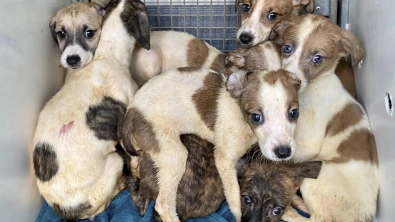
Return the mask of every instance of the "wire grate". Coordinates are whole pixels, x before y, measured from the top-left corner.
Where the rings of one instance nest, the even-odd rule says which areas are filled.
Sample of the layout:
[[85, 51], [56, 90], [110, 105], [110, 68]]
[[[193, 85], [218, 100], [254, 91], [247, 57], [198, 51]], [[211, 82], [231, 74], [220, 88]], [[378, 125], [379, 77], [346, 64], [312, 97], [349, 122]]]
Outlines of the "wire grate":
[[236, 36], [237, 30], [240, 25], [240, 9], [235, 13], [234, 6], [235, 0], [145, 0], [149, 15], [151, 30], [154, 31], [166, 31], [170, 30], [186, 32], [206, 41], [211, 45], [224, 52], [228, 52], [234, 50], [237, 46]]

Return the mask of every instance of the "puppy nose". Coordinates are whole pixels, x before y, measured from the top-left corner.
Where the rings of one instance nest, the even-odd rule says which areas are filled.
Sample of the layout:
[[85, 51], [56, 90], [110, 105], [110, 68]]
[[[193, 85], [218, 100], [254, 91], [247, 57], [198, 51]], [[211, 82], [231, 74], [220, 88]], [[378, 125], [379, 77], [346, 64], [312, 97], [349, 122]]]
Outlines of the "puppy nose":
[[253, 38], [251, 34], [247, 33], [242, 33], [239, 38], [240, 42], [244, 44], [250, 44], [252, 42]]
[[288, 146], [281, 146], [276, 148], [275, 149], [275, 154], [278, 158], [283, 159], [290, 157], [292, 153], [291, 148]]
[[80, 62], [80, 57], [77, 55], [73, 55], [66, 58], [68, 59], [66, 59], [67, 63], [71, 66], [74, 66]]

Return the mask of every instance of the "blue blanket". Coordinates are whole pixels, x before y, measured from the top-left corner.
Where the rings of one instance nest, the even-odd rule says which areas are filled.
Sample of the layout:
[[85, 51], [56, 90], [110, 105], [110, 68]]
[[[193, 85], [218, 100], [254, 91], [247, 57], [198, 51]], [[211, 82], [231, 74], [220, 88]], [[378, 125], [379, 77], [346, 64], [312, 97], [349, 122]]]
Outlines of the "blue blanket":
[[[139, 214], [131, 198], [130, 193], [128, 189], [124, 189], [113, 200], [105, 211], [96, 216], [94, 222], [154, 222], [153, 216], [154, 210], [154, 203], [152, 200], [145, 214], [142, 218]], [[211, 214], [204, 218], [196, 218], [188, 219], [187, 222], [234, 222], [235, 220], [226, 202], [224, 202], [220, 207], [217, 212]], [[48, 204], [44, 201], [43, 205], [35, 222], [63, 222], [62, 218], [56, 214]], [[80, 222], [91, 222], [86, 219], [84, 220], [80, 220]]]

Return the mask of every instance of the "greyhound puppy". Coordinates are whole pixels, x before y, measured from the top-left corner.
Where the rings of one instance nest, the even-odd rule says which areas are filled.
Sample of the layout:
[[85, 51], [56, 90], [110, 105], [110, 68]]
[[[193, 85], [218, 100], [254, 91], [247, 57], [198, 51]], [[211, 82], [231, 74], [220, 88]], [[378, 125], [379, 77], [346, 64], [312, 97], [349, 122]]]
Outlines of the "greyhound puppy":
[[[240, 198], [242, 203], [242, 221], [249, 222], [275, 222], [279, 220], [283, 214], [286, 207], [290, 206], [292, 198], [301, 183], [303, 178], [316, 178], [320, 172], [321, 162], [305, 162], [300, 164], [284, 163], [275, 163], [258, 157], [259, 148], [256, 144], [246, 155], [237, 162], [236, 166], [241, 192]], [[178, 187], [177, 196], [177, 212], [181, 221], [195, 217], [204, 217], [217, 210], [225, 198], [223, 191], [223, 187], [214, 162], [214, 145], [193, 134], [181, 135], [181, 141], [188, 150], [188, 155], [186, 169]], [[148, 153], [143, 153], [139, 158], [138, 170], [139, 172], [139, 178], [129, 178], [129, 185], [133, 199], [141, 215], [145, 214], [146, 209], [150, 200], [155, 200], [158, 194], [157, 175], [157, 169]], [[160, 218], [155, 218], [156, 221], [160, 221]]]
[[214, 152], [215, 162], [220, 176], [223, 182], [225, 195], [231, 210], [238, 222], [241, 218], [240, 191], [237, 181], [235, 164], [238, 159], [245, 154], [251, 145], [258, 141], [263, 154], [269, 159], [277, 161], [290, 159], [295, 150], [295, 144], [293, 140], [294, 130], [298, 116], [298, 102], [297, 93], [299, 86], [299, 81], [283, 70], [268, 72], [263, 71], [248, 73], [241, 71], [232, 74], [228, 78], [209, 69], [192, 67], [186, 67], [164, 73], [148, 81], [136, 94], [135, 98], [130, 105], [124, 119], [123, 128], [123, 142], [126, 149], [130, 154], [135, 155], [139, 152], [148, 152], [158, 168], [159, 192], [155, 208], [164, 221], [179, 221], [176, 212], [176, 195], [177, 187], [185, 170], [187, 152], [179, 138], [179, 134], [193, 133], [215, 144], [216, 148]]
[[62, 66], [69, 69], [78, 69], [83, 67], [91, 61], [95, 53], [95, 51], [99, 42], [104, 12], [101, 8], [94, 4], [80, 2], [76, 2], [60, 9], [51, 20], [49, 26], [52, 36], [62, 53], [60, 60]]
[[300, 189], [304, 199], [311, 213], [310, 219], [300, 217], [292, 211], [285, 215], [284, 219], [295, 222], [304, 221], [368, 222], [373, 221], [376, 210], [376, 205], [379, 186], [378, 161], [375, 140], [371, 130], [368, 118], [363, 108], [344, 88], [334, 72], [340, 58], [351, 54], [354, 66], [363, 58], [364, 51], [358, 39], [352, 33], [337, 26], [328, 19], [317, 15], [305, 15], [282, 22], [275, 27], [275, 31], [280, 35], [283, 41], [282, 58], [282, 67], [293, 73], [302, 80], [302, 88], [299, 92], [300, 116], [297, 126], [295, 137], [298, 148], [293, 158], [297, 162], [312, 160], [323, 161], [321, 172], [317, 180], [305, 179]]
[[[238, 66], [241, 61], [237, 61], [237, 58], [241, 57], [237, 51], [234, 52], [234, 57], [226, 60], [226, 55], [221, 52], [204, 41], [186, 33], [171, 31], [159, 31], [151, 33], [151, 49], [147, 50], [137, 45], [133, 53], [131, 68], [132, 78], [141, 86], [153, 77], [163, 72], [180, 67], [205, 67], [228, 76], [237, 70]], [[257, 69], [251, 65], [260, 64], [259, 69], [265, 71], [274, 69], [271, 66], [279, 63], [275, 45], [270, 42], [265, 42], [249, 49], [247, 52], [243, 52], [243, 58], [248, 61], [254, 61], [243, 64], [242, 70], [252, 71]], [[233, 63], [235, 66], [230, 65]], [[249, 66], [250, 63], [254, 63]]]
[[98, 46], [92, 62], [82, 68], [75, 71], [62, 88], [45, 106], [39, 117], [33, 143], [33, 163], [39, 191], [51, 207], [66, 220], [76, 220], [86, 218], [92, 219], [107, 206], [115, 194], [123, 170], [123, 160], [116, 150], [118, 126], [124, 115], [126, 108], [138, 87], [130, 77], [129, 66], [136, 38], [145, 46], [149, 47], [149, 33], [148, 16], [145, 6], [138, 0], [114, 0], [107, 8], [107, 13]]

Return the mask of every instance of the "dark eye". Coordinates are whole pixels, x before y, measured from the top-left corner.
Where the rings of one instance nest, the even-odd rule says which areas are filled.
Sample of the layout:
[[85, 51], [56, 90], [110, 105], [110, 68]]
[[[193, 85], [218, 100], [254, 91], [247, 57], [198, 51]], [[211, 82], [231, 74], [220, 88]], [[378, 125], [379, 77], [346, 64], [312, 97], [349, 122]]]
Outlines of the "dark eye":
[[275, 207], [273, 210], [272, 214], [276, 216], [278, 216], [282, 214], [283, 209], [280, 207]]
[[65, 37], [66, 35], [67, 34], [63, 31], [58, 31], [57, 34], [57, 36], [61, 39]]
[[263, 120], [262, 115], [257, 113], [254, 113], [250, 115], [250, 118], [252, 122], [258, 124], [262, 122], [263, 122]]
[[293, 109], [291, 110], [290, 108], [288, 115], [289, 119], [292, 120], [296, 120], [299, 116], [299, 110], [297, 109]]
[[270, 11], [267, 17], [269, 20], [273, 20], [277, 19], [278, 15], [276, 12], [271, 11], [271, 13]]
[[95, 32], [92, 30], [86, 30], [85, 32], [85, 36], [86, 38], [90, 38], [94, 37]]
[[323, 61], [323, 57], [319, 55], [315, 55], [312, 59], [311, 61], [317, 64], [321, 63]]
[[292, 51], [292, 46], [290, 45], [284, 45], [283, 49], [284, 53], [288, 54], [289, 53]]
[[250, 9], [250, 4], [243, 4], [243, 10], [244, 12], [248, 12]]
[[250, 207], [252, 203], [251, 198], [248, 196], [243, 196], [242, 200], [244, 205]]

